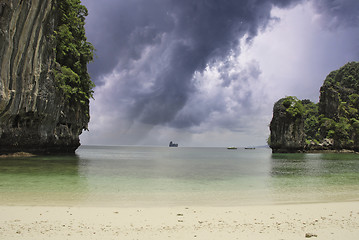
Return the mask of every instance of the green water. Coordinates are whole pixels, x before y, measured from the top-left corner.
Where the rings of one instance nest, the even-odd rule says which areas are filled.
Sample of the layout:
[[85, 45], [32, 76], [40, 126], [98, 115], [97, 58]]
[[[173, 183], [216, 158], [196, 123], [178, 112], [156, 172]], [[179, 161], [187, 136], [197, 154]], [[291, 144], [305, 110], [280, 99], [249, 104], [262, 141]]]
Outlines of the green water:
[[228, 150], [224, 148], [176, 148], [154, 147], [104, 147], [84, 146], [77, 150], [76, 156], [47, 156], [24, 158], [0, 158], [0, 205], [58, 205], [72, 206], [76, 205], [87, 206], [143, 206], [192, 205], [216, 205], [220, 206], [239, 205], [314, 202], [359, 201], [359, 155], [355, 154], [272, 154], [269, 149], [243, 150]]

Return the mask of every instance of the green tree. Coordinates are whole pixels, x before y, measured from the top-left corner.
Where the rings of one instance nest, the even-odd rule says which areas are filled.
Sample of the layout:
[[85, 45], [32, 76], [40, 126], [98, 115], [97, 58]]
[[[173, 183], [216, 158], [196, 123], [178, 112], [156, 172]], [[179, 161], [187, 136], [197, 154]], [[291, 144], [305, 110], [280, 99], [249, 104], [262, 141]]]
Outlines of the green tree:
[[296, 117], [295, 118], [304, 116], [304, 108], [302, 102], [295, 97], [291, 96], [289, 96], [285, 98], [282, 103], [285, 108], [286, 108], [286, 112], [290, 114], [292, 117]]
[[309, 140], [315, 140], [319, 139], [319, 135], [318, 131], [319, 127], [318, 104], [316, 104], [306, 99], [307, 100], [302, 100], [302, 104], [304, 108], [304, 130], [306, 135], [306, 139]]
[[79, 102], [84, 105], [88, 105], [89, 100], [93, 95], [93, 90], [94, 84], [90, 79], [87, 69], [87, 64], [93, 60], [93, 56], [94, 48], [92, 44], [88, 42], [85, 33], [85, 18], [88, 14], [86, 7], [82, 5], [80, 0], [57, 0], [56, 6], [59, 12], [57, 22], [58, 26], [55, 32], [56, 46], [56, 62], [62, 67], [55, 72], [55, 77], [58, 83], [59, 88], [63, 90], [68, 100]]
[[337, 146], [341, 148], [350, 147], [353, 143], [353, 142], [349, 133], [352, 131], [352, 128], [350, 124], [348, 119], [346, 118], [341, 117], [337, 123], [335, 125], [334, 137], [333, 137], [335, 142]]
[[[327, 118], [326, 118], [322, 115], [320, 115], [319, 118], [319, 126], [320, 126], [318, 130], [321, 140], [323, 138], [332, 138], [332, 134], [333, 136], [336, 128], [336, 123], [333, 119]], [[327, 134], [330, 133], [329, 135]]]

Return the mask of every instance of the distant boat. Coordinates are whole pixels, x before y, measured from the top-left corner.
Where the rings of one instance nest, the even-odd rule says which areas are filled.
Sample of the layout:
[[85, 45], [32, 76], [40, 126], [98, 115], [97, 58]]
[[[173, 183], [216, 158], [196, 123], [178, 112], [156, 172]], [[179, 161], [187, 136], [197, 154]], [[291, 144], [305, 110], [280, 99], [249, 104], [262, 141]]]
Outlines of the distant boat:
[[254, 150], [256, 148], [254, 147], [245, 147], [245, 149], [250, 150]]
[[176, 143], [174, 143], [171, 141], [170, 140], [169, 147], [178, 147], [178, 144]]
[[227, 149], [232, 150], [236, 150], [238, 148], [236, 147], [227, 147]]

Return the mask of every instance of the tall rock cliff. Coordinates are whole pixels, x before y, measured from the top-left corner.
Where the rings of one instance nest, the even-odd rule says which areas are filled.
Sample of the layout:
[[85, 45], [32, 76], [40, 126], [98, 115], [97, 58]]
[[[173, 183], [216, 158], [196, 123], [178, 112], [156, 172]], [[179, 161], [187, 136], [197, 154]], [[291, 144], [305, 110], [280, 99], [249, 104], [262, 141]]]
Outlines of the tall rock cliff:
[[73, 153], [80, 144], [79, 137], [83, 129], [87, 129], [89, 119], [88, 112], [88, 101], [85, 107], [79, 103], [66, 101], [65, 94], [56, 83], [54, 70], [56, 66], [56, 41], [54, 37], [54, 32], [56, 28], [58, 11], [55, 0], [2, 0], [0, 4], [0, 153], [8, 153], [20, 151], [35, 153]]
[[350, 62], [339, 69], [331, 72], [326, 78], [320, 90], [320, 99], [318, 104], [314, 104], [308, 100], [299, 100], [294, 97], [290, 97], [284, 98], [275, 103], [273, 111], [273, 117], [270, 126], [271, 134], [269, 144], [274, 152], [279, 152], [326, 151], [340, 151], [347, 150], [359, 152], [359, 62]]
[[300, 104], [299, 100], [293, 97], [287, 97], [279, 100], [275, 104], [273, 110], [273, 117], [270, 126], [271, 135], [270, 136], [270, 145], [273, 151], [277, 153], [286, 152], [299, 152], [303, 149], [305, 144], [304, 123], [304, 117], [300, 110], [297, 106]]

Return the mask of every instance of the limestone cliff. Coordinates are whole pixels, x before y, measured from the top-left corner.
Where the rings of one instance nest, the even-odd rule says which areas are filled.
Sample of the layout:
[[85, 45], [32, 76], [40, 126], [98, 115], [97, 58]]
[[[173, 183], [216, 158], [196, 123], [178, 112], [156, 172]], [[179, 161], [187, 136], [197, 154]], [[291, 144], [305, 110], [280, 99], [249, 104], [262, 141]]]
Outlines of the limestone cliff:
[[7, 153], [21, 151], [36, 153], [73, 153], [80, 144], [79, 137], [83, 129], [86, 129], [89, 120], [88, 111], [88, 102], [86, 107], [77, 103], [70, 103], [65, 100], [65, 95], [56, 84], [54, 75], [56, 52], [56, 41], [53, 36], [56, 25], [57, 8], [55, 0], [2, 0], [0, 4], [0, 153]]
[[305, 143], [304, 134], [304, 120], [303, 115], [297, 112], [291, 110], [295, 108], [298, 101], [296, 98], [290, 97], [281, 99], [275, 103], [273, 110], [273, 118], [270, 124], [270, 145], [274, 153], [275, 152], [296, 152], [301, 151], [304, 147]]
[[274, 105], [273, 114], [273, 118], [270, 124], [270, 130], [271, 132], [269, 144], [274, 152], [328, 151], [340, 151], [344, 150], [359, 151], [359, 62], [350, 62], [339, 69], [331, 72], [326, 78], [323, 85], [320, 90], [320, 99], [317, 105], [308, 100], [299, 100], [294, 97], [287, 97], [280, 100]]

